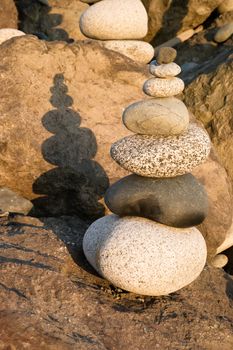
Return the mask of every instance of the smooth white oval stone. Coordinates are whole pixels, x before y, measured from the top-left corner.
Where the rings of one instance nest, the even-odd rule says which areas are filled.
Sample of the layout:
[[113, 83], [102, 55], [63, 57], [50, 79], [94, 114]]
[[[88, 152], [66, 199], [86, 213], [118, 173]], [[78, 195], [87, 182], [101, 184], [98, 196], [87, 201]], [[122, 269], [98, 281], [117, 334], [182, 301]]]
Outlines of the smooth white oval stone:
[[195, 124], [190, 124], [187, 132], [178, 136], [160, 137], [145, 135], [131, 135], [121, 139], [113, 144], [110, 152], [112, 157], [122, 168], [139, 175], [149, 177], [172, 177], [184, 174], [192, 171], [197, 166], [205, 161], [210, 151], [211, 145], [209, 137], [205, 130]]
[[148, 135], [163, 136], [177, 135], [181, 134], [186, 131], [187, 131], [189, 123], [189, 113], [184, 103], [178, 99], [174, 97], [170, 97], [164, 98], [149, 99], [137, 102], [132, 104], [126, 108], [124, 112], [122, 117], [124, 125], [131, 131], [135, 133]]
[[150, 62], [154, 55], [154, 48], [148, 43], [143, 41], [131, 40], [111, 40], [107, 41], [104, 41], [100, 44], [106, 48], [120, 53], [130, 58], [135, 61], [144, 64], [148, 64], [146, 63]]
[[85, 234], [83, 241], [83, 248], [86, 258], [99, 274], [116, 286], [131, 292], [139, 294], [155, 296], [164, 295], [174, 292], [189, 284], [196, 279], [204, 268], [207, 253], [205, 241], [200, 232], [195, 228], [180, 229], [162, 225], [148, 219], [137, 217], [125, 217], [121, 218], [115, 215], [108, 215], [94, 222], [88, 229]]
[[174, 96], [181, 93], [184, 89], [185, 86], [183, 80], [180, 80], [182, 79], [175, 77], [171, 77], [173, 78], [152, 78], [146, 81], [143, 86], [143, 91], [148, 95], [154, 97], [167, 97]]
[[12, 38], [13, 37], [21, 36], [25, 35], [25, 33], [19, 30], [11, 28], [4, 28], [0, 29], [0, 44], [1, 44], [6, 41]]
[[163, 64], [159, 65], [156, 61], [152, 61], [150, 64], [149, 69], [150, 73], [155, 76], [160, 78], [173, 77], [179, 74], [180, 74], [181, 70], [180, 66], [173, 62], [167, 64]]
[[84, 35], [90, 38], [104, 40], [140, 39], [147, 35], [148, 25], [148, 18], [146, 10], [140, 0], [103, 0], [89, 7], [82, 15], [80, 19], [80, 28]]

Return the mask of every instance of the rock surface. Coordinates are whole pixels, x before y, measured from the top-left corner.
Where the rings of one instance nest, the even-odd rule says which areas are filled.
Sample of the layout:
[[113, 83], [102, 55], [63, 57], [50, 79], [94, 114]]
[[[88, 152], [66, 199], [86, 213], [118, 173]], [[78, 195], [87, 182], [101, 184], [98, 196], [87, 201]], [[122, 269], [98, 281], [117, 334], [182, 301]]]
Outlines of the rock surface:
[[109, 215], [94, 222], [88, 229], [85, 234], [83, 241], [83, 247], [86, 258], [99, 274], [118, 287], [138, 294], [155, 296], [166, 295], [176, 291], [189, 284], [196, 279], [204, 267], [206, 260], [206, 246], [205, 241], [200, 232], [195, 228], [178, 229], [155, 223], [154, 221], [143, 218], [129, 216], [121, 218], [115, 215]]
[[215, 41], [220, 43], [225, 41], [230, 38], [233, 34], [233, 22], [226, 24], [219, 29], [215, 35], [214, 39]]
[[152, 41], [156, 46], [176, 36], [176, 34], [191, 28], [195, 28], [206, 20], [210, 15], [222, 2], [222, 0], [187, 0], [183, 1], [175, 0], [171, 1], [155, 0], [142, 0], [147, 10], [149, 19], [149, 27], [147, 36], [145, 37], [146, 41]]
[[156, 61], [152, 61], [149, 67], [150, 73], [155, 76], [161, 78], [173, 77], [177, 75], [181, 72], [181, 69], [179, 65], [178, 65], [174, 62], [172, 62], [168, 64], [164, 64], [158, 65]]
[[223, 0], [219, 6], [218, 7], [218, 11], [221, 13], [230, 12], [228, 11], [233, 11], [233, 1], [231, 0]]
[[104, 40], [139, 39], [143, 38], [146, 34], [148, 29], [147, 24], [148, 20], [146, 11], [140, 0], [104, 0], [97, 3], [90, 7], [80, 18], [80, 28], [84, 35], [90, 38]]
[[4, 29], [0, 29], [0, 44], [1, 44], [10, 39], [14, 37], [21, 36], [25, 35], [25, 33], [23, 33], [23, 32], [16, 29], [8, 28], [2, 28]]
[[0, 28], [13, 28], [17, 29], [18, 27], [18, 15], [14, 0], [1, 0], [0, 5]]
[[182, 135], [166, 137], [167, 138], [143, 135], [134, 135], [123, 138], [113, 144], [111, 148], [111, 156], [120, 166], [127, 170], [142, 176], [155, 177], [171, 177], [181, 175], [191, 171], [197, 166], [205, 161], [210, 151], [210, 141], [205, 131], [195, 124], [190, 124], [188, 132]]
[[[40, 215], [49, 213], [55, 215], [75, 213], [97, 216], [103, 215], [104, 207], [97, 202], [103, 195], [108, 186], [108, 177], [113, 181], [119, 178], [123, 172], [111, 158], [109, 154], [110, 144], [129, 133], [125, 127], [119, 123], [123, 108], [131, 103], [144, 97], [141, 87], [147, 76], [145, 66], [141, 66], [118, 54], [102, 48], [93, 42], [68, 45], [60, 42], [53, 43], [43, 42], [34, 37], [25, 36], [20, 38], [15, 38], [1, 46], [0, 54], [0, 82], [2, 89], [0, 112], [2, 119], [0, 127], [0, 176], [3, 185], [20, 194], [27, 199], [34, 201]], [[109, 95], [106, 100], [106, 87]], [[88, 73], [88, 85], [86, 78]]]
[[43, 39], [52, 41], [53, 40], [62, 40], [66, 41], [79, 40], [83, 40], [87, 38], [81, 33], [78, 23], [81, 15], [90, 6], [78, 0], [49, 0], [49, 6], [44, 6], [38, 2], [30, 1], [19, 1], [17, 4], [21, 19], [21, 27], [23, 31], [29, 34], [34, 34], [43, 36]]
[[[114, 288], [104, 280], [96, 276], [82, 255], [82, 237], [87, 227], [86, 223], [77, 218], [65, 217], [62, 218], [48, 218], [41, 221], [29, 218], [23, 222], [13, 222], [5, 226], [0, 225], [1, 241], [1, 285], [0, 289], [1, 317], [0, 326], [1, 330], [0, 347], [5, 348], [20, 349], [26, 346], [30, 349], [89, 350], [104, 350], [108, 349], [125, 350], [142, 350], [155, 349], [158, 344], [161, 349], [170, 350], [172, 346], [177, 349], [181, 347], [199, 348], [205, 350], [219, 350], [219, 343], [222, 350], [231, 350], [233, 342], [232, 328], [233, 314], [233, 279], [220, 269], [206, 267], [198, 279], [178, 292], [166, 297], [143, 297]], [[121, 337], [115, 330], [121, 328]]]
[[126, 127], [133, 132], [136, 133], [149, 135], [162, 136], [178, 135], [183, 133], [183, 132], [187, 131], [189, 122], [189, 114], [187, 109], [183, 102], [173, 97], [168, 98], [148, 99], [136, 102], [129, 106], [124, 110], [123, 117], [123, 122]]
[[106, 41], [102, 41], [101, 44], [102, 45], [106, 48], [120, 53], [130, 58], [136, 62], [143, 63], [141, 64], [146, 64], [151, 61], [154, 56], [154, 48], [150, 44], [143, 41], [135, 40], [108, 40]]
[[184, 83], [181, 79], [176, 77], [172, 77], [172, 78], [163, 79], [157, 78], [153, 78], [149, 79], [144, 83], [143, 87], [143, 91], [148, 95], [154, 97], [169, 97], [177, 95], [181, 93], [184, 89]]
[[233, 99], [232, 78], [233, 60], [229, 59], [226, 63], [222, 64], [215, 70], [207, 74], [202, 74], [191, 83], [185, 90], [185, 102], [194, 114], [205, 126], [215, 147], [217, 155], [218, 155], [221, 162], [228, 172], [233, 182], [233, 125], [232, 123], [233, 107], [232, 103]]
[[178, 177], [165, 179], [155, 178], [149, 178], [143, 177], [133, 174], [121, 179], [110, 187], [107, 191], [104, 198], [107, 206], [113, 213], [122, 216], [138, 216], [147, 218], [169, 226], [178, 227], [189, 227], [198, 225], [206, 218], [208, 211], [208, 202], [207, 195], [202, 185], [190, 174], [183, 175]]
[[3, 187], [0, 187], [0, 209], [3, 211], [15, 213], [19, 213], [27, 215], [30, 211], [32, 208], [32, 203], [21, 196], [20, 196], [7, 188]]

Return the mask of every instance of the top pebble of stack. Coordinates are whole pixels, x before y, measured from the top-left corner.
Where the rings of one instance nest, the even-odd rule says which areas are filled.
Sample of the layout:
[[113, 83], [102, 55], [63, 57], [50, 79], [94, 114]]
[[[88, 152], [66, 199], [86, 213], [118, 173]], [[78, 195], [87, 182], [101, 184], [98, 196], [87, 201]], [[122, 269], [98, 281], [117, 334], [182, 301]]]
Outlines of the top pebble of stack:
[[83, 34], [88, 37], [93, 39], [106, 40], [140, 39], [146, 36], [148, 28], [148, 19], [146, 10], [140, 0], [103, 0], [91, 6], [88, 10], [84, 12], [80, 19], [80, 28]]

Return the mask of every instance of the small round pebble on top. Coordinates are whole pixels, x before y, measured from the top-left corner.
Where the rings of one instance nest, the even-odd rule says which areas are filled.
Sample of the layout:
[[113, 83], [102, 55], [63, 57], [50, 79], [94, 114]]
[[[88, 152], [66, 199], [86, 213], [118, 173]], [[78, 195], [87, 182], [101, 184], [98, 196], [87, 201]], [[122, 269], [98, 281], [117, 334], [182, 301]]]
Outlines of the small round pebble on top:
[[170, 47], [161, 47], [156, 55], [156, 60], [158, 64], [165, 64], [170, 63], [174, 61], [177, 55], [177, 51], [174, 48]]

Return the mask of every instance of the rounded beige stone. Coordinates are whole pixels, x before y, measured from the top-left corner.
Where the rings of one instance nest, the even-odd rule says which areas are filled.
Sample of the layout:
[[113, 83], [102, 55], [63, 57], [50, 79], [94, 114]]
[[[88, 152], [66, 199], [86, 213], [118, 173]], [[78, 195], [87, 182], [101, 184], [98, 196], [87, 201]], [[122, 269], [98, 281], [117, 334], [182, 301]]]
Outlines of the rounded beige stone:
[[228, 257], [226, 255], [222, 254], [220, 254], [216, 255], [213, 259], [212, 258], [211, 265], [217, 268], [221, 268], [225, 266], [228, 262]]
[[214, 39], [215, 41], [220, 43], [225, 41], [233, 35], [233, 22], [230, 22], [218, 29], [217, 33], [215, 35]]
[[120, 53], [139, 63], [146, 64], [151, 61], [151, 60], [154, 56], [154, 48], [148, 43], [143, 41], [131, 40], [111, 40], [107, 41], [103, 41], [101, 44], [106, 48]]
[[148, 19], [146, 10], [140, 0], [103, 0], [89, 7], [82, 15], [80, 19], [80, 28], [84, 35], [90, 38], [102, 40], [140, 39], [142, 39], [147, 34], [148, 26]]
[[116, 142], [112, 145], [110, 153], [112, 158], [123, 168], [138, 175], [149, 177], [172, 177], [184, 174], [192, 171], [197, 166], [204, 162], [208, 156], [211, 146], [209, 137], [206, 132], [202, 128], [195, 124], [190, 124], [187, 133], [177, 136], [160, 137], [145, 135], [134, 135], [128, 136]]
[[179, 94], [183, 91], [185, 86], [183, 80], [180, 80], [182, 79], [175, 77], [171, 77], [173, 78], [152, 78], [146, 81], [143, 86], [143, 91], [148, 95], [154, 97], [167, 97], [174, 96]]
[[6, 41], [14, 37], [21, 36], [25, 35], [25, 33], [19, 30], [11, 28], [3, 28], [1, 29], [0, 30], [0, 44], [1, 44]]
[[139, 294], [155, 296], [164, 295], [174, 292], [189, 284], [197, 278], [203, 269], [206, 261], [207, 254], [205, 241], [201, 234], [196, 228], [180, 229], [174, 228], [157, 223], [148, 219], [136, 217], [125, 217], [121, 218], [115, 215], [110, 215], [102, 218], [94, 222], [88, 229], [85, 234], [83, 242], [83, 248], [86, 258], [99, 274], [116, 286], [128, 291]]
[[131, 131], [135, 133], [148, 135], [161, 136], [179, 135], [187, 131], [189, 123], [189, 113], [184, 103], [176, 98], [173, 97], [150, 99], [137, 102], [132, 104], [126, 108], [124, 112], [122, 117], [124, 125]]
[[163, 64], [159, 65], [155, 60], [151, 62], [149, 68], [150, 73], [155, 76], [161, 78], [174, 77], [179, 74], [180, 74], [181, 70], [180, 66], [173, 62], [167, 64]]

